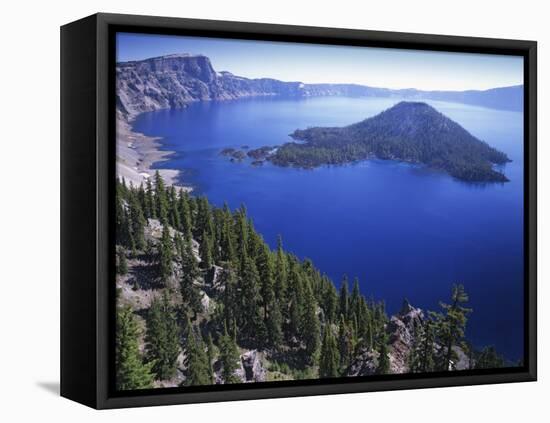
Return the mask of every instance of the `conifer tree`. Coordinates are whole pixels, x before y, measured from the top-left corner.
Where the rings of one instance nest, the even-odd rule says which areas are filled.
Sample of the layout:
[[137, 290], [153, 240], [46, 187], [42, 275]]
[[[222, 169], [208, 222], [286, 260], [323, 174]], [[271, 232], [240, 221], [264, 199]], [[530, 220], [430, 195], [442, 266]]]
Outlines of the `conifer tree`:
[[266, 344], [267, 333], [265, 323], [262, 317], [261, 306], [261, 297], [260, 290], [259, 275], [254, 262], [251, 258], [246, 257], [240, 280], [240, 293], [242, 297], [240, 305], [240, 327], [243, 338], [253, 341], [258, 348]]
[[189, 321], [187, 324], [186, 351], [186, 376], [185, 385], [190, 386], [208, 385], [212, 383], [212, 377], [211, 366], [208, 362], [208, 355], [206, 351], [200, 335], [195, 334], [193, 327]]
[[239, 262], [239, 270], [242, 274], [246, 262], [248, 257], [248, 224], [246, 216], [246, 210], [243, 205], [236, 213], [235, 216], [235, 223], [236, 245], [237, 246], [236, 251]]
[[178, 208], [179, 203], [177, 197], [175, 188], [172, 184], [168, 192], [168, 221], [171, 226], [175, 229], [180, 229], [181, 225], [180, 220], [180, 214]]
[[360, 295], [358, 310], [358, 321], [357, 336], [360, 340], [361, 345], [370, 348], [371, 344], [371, 314], [369, 310], [364, 297]]
[[207, 349], [207, 354], [209, 370], [210, 375], [211, 379], [211, 383], [213, 384], [215, 383], [214, 370], [213, 363], [214, 365], [216, 351], [215, 353], [215, 347], [212, 338], [211, 334], [208, 334], [206, 343]]
[[118, 252], [118, 260], [117, 273], [120, 275], [126, 275], [128, 272], [127, 262], [125, 253], [123, 249], [119, 249]]
[[248, 235], [247, 252], [247, 256], [251, 258], [255, 261], [258, 266], [257, 261], [261, 252], [263, 245], [265, 244], [260, 234], [257, 233], [253, 226], [252, 221], [248, 219], [247, 222], [248, 227], [247, 231]]
[[203, 242], [203, 236], [211, 237], [214, 233], [213, 222], [212, 214], [210, 205], [207, 198], [203, 196], [198, 199], [197, 208], [197, 217], [195, 230], [195, 234], [199, 242]]
[[327, 321], [333, 323], [336, 321], [338, 309], [338, 301], [339, 301], [337, 292], [332, 282], [324, 277], [323, 279], [325, 287], [322, 297], [324, 300], [324, 309]]
[[270, 307], [270, 311], [267, 322], [267, 328], [269, 340], [269, 344], [274, 350], [279, 350], [283, 341], [283, 332], [282, 330], [283, 318], [278, 301], [274, 299]]
[[179, 218], [180, 224], [179, 230], [184, 234], [184, 238], [190, 240], [192, 236], [192, 225], [191, 212], [189, 204], [189, 197], [188, 193], [181, 189], [179, 193], [179, 198], [178, 200], [179, 204], [178, 209], [180, 216]]
[[163, 226], [162, 235], [159, 247], [159, 273], [161, 280], [165, 283], [172, 274], [173, 266], [173, 246], [171, 238], [167, 223]]
[[134, 248], [138, 250], [142, 250], [145, 246], [144, 232], [144, 228], [146, 223], [140, 204], [134, 192], [129, 197], [129, 208], [130, 228], [134, 243]]
[[235, 372], [239, 366], [238, 362], [240, 357], [235, 338], [227, 334], [227, 329], [225, 329], [224, 334], [220, 340], [220, 358], [222, 365], [222, 377], [225, 384], [241, 382]]
[[437, 360], [437, 364], [438, 370], [445, 371], [451, 369], [456, 359], [453, 347], [460, 345], [464, 338], [467, 316], [472, 310], [461, 305], [468, 302], [469, 298], [462, 285], [454, 284], [452, 289], [451, 298], [451, 304], [439, 303], [443, 309], [443, 313], [432, 313], [432, 317], [434, 318], [436, 327], [436, 335], [439, 343], [442, 347]]
[[434, 343], [434, 322], [430, 319], [426, 319], [423, 324], [416, 329], [415, 338], [409, 359], [409, 368], [411, 372], [417, 372], [424, 373], [434, 371], [434, 354], [435, 350]]
[[180, 282], [180, 289], [184, 306], [184, 315], [190, 310], [194, 314], [193, 319], [202, 309], [201, 298], [198, 289], [194, 286], [194, 282], [200, 275], [197, 262], [192, 249], [191, 239], [183, 241], [183, 248], [181, 252], [182, 275]]
[[225, 269], [221, 275], [221, 282], [224, 287], [223, 301], [224, 323], [224, 327], [233, 327], [236, 325], [240, 315], [239, 309], [240, 305], [240, 298], [237, 287], [238, 283], [234, 269]]
[[140, 334], [139, 328], [136, 320], [130, 307], [124, 307], [117, 310], [116, 321], [116, 338], [115, 357], [116, 385], [118, 390], [129, 390], [151, 388], [153, 381], [153, 377], [151, 373], [151, 364], [144, 364], [139, 351], [138, 341]]
[[167, 210], [167, 199], [165, 186], [164, 181], [160, 174], [158, 170], [155, 173], [155, 211], [156, 217], [160, 220], [161, 224], [165, 225], [168, 219]]
[[347, 319], [349, 319], [349, 295], [348, 280], [347, 275], [344, 275], [344, 276], [341, 283], [340, 292], [340, 314], [341, 314]]
[[340, 363], [339, 364], [342, 370], [346, 369], [351, 363], [353, 347], [351, 330], [346, 323], [343, 315], [341, 315], [340, 320], [338, 331], [338, 343]]
[[301, 308], [297, 298], [296, 292], [292, 291], [290, 295], [289, 316], [286, 335], [287, 339], [290, 340], [294, 337], [298, 337], [300, 333], [300, 322]]
[[145, 196], [145, 206], [144, 210], [146, 218], [156, 218], [156, 211], [154, 197], [154, 193], [151, 181], [151, 177], [146, 179]]
[[283, 250], [282, 243], [282, 238], [279, 234], [277, 241], [277, 249], [275, 262], [274, 283], [274, 293], [276, 297], [280, 304], [284, 304], [286, 299], [287, 279], [287, 260], [286, 255]]
[[274, 297], [273, 287], [274, 283], [273, 278], [274, 269], [272, 257], [272, 254], [267, 244], [262, 243], [259, 249], [259, 253], [256, 261], [260, 279], [263, 314], [264, 320], [267, 321], [269, 305], [273, 303]]
[[201, 237], [201, 241], [199, 250], [201, 258], [201, 267], [206, 270], [210, 270], [213, 264], [212, 251], [211, 240], [209, 235], [204, 230]]
[[179, 329], [176, 316], [172, 306], [170, 305], [167, 293], [165, 291], [161, 299], [155, 298], [152, 303], [147, 316], [147, 331], [145, 339], [148, 361], [153, 363], [153, 369], [158, 379], [162, 380], [169, 379], [175, 375], [176, 371], [176, 362], [180, 351], [179, 342]]
[[379, 353], [378, 361], [378, 365], [376, 369], [376, 374], [386, 374], [390, 373], [389, 349], [388, 346], [388, 336], [386, 333], [382, 333], [379, 345], [378, 353]]
[[288, 313], [288, 338], [296, 337], [299, 341], [301, 339], [302, 329], [302, 317], [304, 314], [304, 285], [299, 265], [293, 257], [292, 262], [289, 262], [289, 273], [287, 291], [290, 301]]
[[355, 278], [349, 302], [349, 306], [350, 314], [349, 319], [353, 321], [353, 315], [359, 321], [360, 315], [360, 303], [361, 297], [358, 278]]
[[317, 304], [310, 288], [308, 289], [305, 296], [304, 307], [304, 312], [302, 318], [301, 338], [304, 341], [306, 354], [309, 359], [309, 364], [315, 363], [320, 342], [320, 323], [317, 314]]
[[235, 244], [233, 232], [233, 217], [226, 203], [223, 208], [221, 225], [220, 232], [220, 260], [235, 266], [234, 267], [238, 265], [238, 262], [235, 249]]
[[121, 184], [117, 179], [117, 193], [115, 197], [115, 208], [116, 230], [116, 244], [124, 246], [131, 249], [130, 236], [129, 220], [123, 203], [123, 196], [121, 192]]
[[137, 197], [143, 216], [146, 220], [148, 217], [146, 210], [146, 193], [144, 189], [143, 183], [141, 182], [137, 191]]
[[132, 256], [136, 256], [136, 243], [135, 243], [132, 231], [130, 213], [127, 207], [124, 211], [124, 220], [123, 218], [124, 224], [123, 232], [125, 236], [127, 248], [131, 251]]
[[336, 341], [329, 325], [325, 327], [321, 350], [319, 365], [319, 378], [328, 378], [340, 376], [340, 357]]
[[503, 357], [499, 355], [493, 346], [486, 347], [478, 354], [476, 359], [474, 360], [475, 362], [474, 369], [492, 369], [501, 368], [505, 366], [505, 361]]

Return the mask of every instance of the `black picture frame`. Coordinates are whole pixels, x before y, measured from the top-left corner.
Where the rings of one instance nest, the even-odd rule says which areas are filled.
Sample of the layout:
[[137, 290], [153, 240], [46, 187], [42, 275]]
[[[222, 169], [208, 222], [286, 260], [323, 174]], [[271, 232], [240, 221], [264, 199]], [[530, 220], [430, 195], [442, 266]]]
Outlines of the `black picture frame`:
[[[537, 75], [537, 46], [535, 41], [525, 41], [326, 28], [110, 14], [99, 13], [61, 27], [61, 396], [98, 409], [314, 395], [514, 382], [535, 381], [537, 376], [536, 275], [537, 201], [536, 197]], [[208, 386], [189, 388], [166, 388], [118, 393], [113, 388], [114, 306], [114, 261], [113, 214], [115, 171], [114, 34], [118, 31], [163, 34], [174, 34], [260, 40], [281, 41], [444, 51], [519, 55], [524, 57], [524, 168], [525, 336], [525, 361], [523, 367], [490, 370], [460, 371], [443, 373], [391, 375], [337, 379]]]

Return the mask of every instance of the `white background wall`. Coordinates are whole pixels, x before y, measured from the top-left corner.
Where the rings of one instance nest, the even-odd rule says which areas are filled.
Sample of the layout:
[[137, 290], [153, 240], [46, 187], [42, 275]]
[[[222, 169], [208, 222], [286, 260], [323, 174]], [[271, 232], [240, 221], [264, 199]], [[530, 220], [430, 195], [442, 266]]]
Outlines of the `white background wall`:
[[[547, 421], [549, 414], [548, 356], [550, 307], [547, 285], [550, 255], [548, 222], [550, 182], [548, 135], [550, 54], [548, 20], [543, 1], [476, 0], [434, 1], [419, 0], [367, 1], [338, 0], [333, 2], [286, 0], [263, 1], [229, 0], [183, 1], [149, 0], [40, 1], [9, 0], [3, 3], [0, 44], [0, 164], [1, 168], [0, 217], [0, 420], [7, 422], [39, 420], [137, 422], [234, 421], [281, 422], [302, 421], [409, 421], [414, 422]], [[530, 383], [241, 402], [96, 412], [61, 398], [56, 394], [59, 378], [59, 53], [59, 25], [99, 11], [230, 20], [490, 37], [533, 39], [539, 42], [539, 374], [539, 383]]]

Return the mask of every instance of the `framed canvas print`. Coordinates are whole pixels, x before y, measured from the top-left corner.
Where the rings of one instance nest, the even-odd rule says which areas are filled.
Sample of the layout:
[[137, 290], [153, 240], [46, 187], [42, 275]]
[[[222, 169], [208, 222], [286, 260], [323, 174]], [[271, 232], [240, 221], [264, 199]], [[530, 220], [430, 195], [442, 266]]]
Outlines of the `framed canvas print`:
[[61, 293], [61, 395], [93, 407], [105, 408], [525, 381], [536, 380], [536, 42], [103, 14], [98, 14], [61, 27], [62, 222]]

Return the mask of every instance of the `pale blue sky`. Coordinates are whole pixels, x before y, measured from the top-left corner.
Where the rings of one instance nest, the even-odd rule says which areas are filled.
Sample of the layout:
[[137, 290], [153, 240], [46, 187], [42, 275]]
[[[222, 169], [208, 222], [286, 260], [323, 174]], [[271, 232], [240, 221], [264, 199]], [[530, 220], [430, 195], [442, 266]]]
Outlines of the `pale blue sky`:
[[414, 88], [426, 90], [453, 90], [484, 89], [523, 84], [523, 57], [462, 53], [432, 52], [427, 51], [321, 45], [177, 36], [119, 33], [117, 37], [117, 61], [135, 60], [175, 53], [203, 54], [209, 57], [216, 71], [229, 71], [236, 75], [251, 78], [269, 77], [285, 81], [299, 81], [307, 83], [354, 83], [376, 87], [395, 88]]

